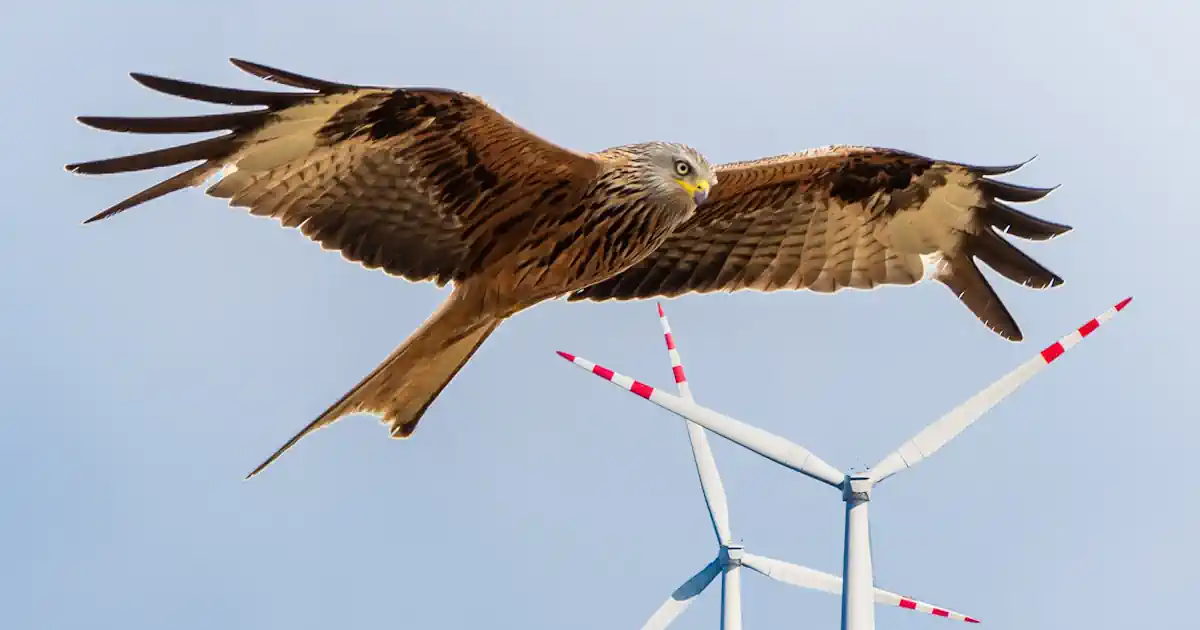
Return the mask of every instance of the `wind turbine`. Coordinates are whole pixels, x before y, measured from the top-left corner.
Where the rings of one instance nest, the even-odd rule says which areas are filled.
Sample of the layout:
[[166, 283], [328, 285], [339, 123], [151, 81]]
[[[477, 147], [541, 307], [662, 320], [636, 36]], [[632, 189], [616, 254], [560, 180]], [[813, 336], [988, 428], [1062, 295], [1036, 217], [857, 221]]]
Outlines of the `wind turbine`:
[[[719, 573], [722, 577], [721, 629], [726, 630], [742, 630], [740, 568], [744, 566], [764, 575], [785, 583], [835, 594], [841, 594], [842, 579], [834, 575], [778, 560], [745, 552], [742, 546], [734, 543], [730, 527], [727, 499], [704, 428], [692, 422], [685, 422], [694, 460], [710, 518], [719, 547], [716, 557], [698, 572], [687, 580], [661, 605], [644, 625], [642, 630], [663, 630], [689, 606], [715, 579]], [[873, 597], [876, 602], [977, 624], [975, 619], [956, 612], [874, 587]], [[672, 331], [662, 306], [658, 304], [658, 314], [680, 397], [688, 403], [694, 402]]]
[[847, 475], [797, 444], [697, 404], [692, 399], [675, 396], [571, 354], [558, 352], [564, 359], [652, 402], [751, 451], [839, 490], [845, 505], [844, 567], [845, 586], [842, 590], [842, 630], [875, 630], [874, 601], [878, 597], [875, 592], [869, 528], [868, 507], [875, 486], [889, 477], [920, 462], [944, 446], [990, 409], [1126, 307], [1133, 298], [1126, 298], [1107, 311], [1051, 345], [924, 429], [865, 473]]

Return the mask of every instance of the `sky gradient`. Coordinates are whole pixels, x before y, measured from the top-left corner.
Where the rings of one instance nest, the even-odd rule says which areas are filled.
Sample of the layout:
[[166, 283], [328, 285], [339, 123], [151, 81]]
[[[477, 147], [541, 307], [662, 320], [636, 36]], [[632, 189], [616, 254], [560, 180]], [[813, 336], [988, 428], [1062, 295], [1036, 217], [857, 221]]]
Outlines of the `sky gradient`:
[[[1200, 9], [1186, 2], [830, 3], [759, 2], [435, 3], [213, 0], [202, 5], [135, 1], [113, 3], [55, 2], [1, 10], [5, 209], [0, 215], [0, 478], [0, 627], [18, 630], [82, 628], [634, 628], [716, 552], [681, 420], [564, 363], [553, 351], [570, 351], [656, 385], [672, 384], [653, 302], [541, 305], [505, 323], [445, 391], [410, 441], [395, 441], [369, 416], [353, 417], [311, 437], [250, 483], [243, 475], [371, 369], [432, 311], [447, 291], [367, 271], [276, 225], [187, 190], [86, 228], [79, 222], [161, 177], [159, 173], [89, 179], [67, 175], [62, 164], [163, 146], [168, 139], [101, 133], [74, 123], [75, 115], [173, 115], [214, 111], [145, 90], [126, 77], [130, 70], [243, 87], [262, 85], [225, 62], [230, 55], [332, 80], [390, 85], [437, 85], [475, 92], [523, 125], [563, 145], [586, 150], [651, 139], [687, 142], [721, 163], [836, 143], [871, 144], [975, 164], [1008, 164], [1039, 155], [1009, 181], [1063, 187], [1029, 210], [1077, 229], [1060, 240], [1020, 246], [1066, 279], [1064, 287], [1038, 293], [988, 273], [1028, 339], [1013, 345], [988, 332], [945, 288], [933, 283], [867, 292], [706, 295], [665, 302], [698, 402], [799, 441], [842, 469], [871, 464], [929, 422], [1065, 333], [1130, 294], [1132, 306], [931, 460], [880, 488], [872, 512], [877, 585], [979, 617], [988, 627], [1025, 629], [1177, 627], [1194, 597], [1200, 486], [1192, 467], [1196, 442], [1194, 317], [1195, 187]], [[734, 535], [754, 552], [840, 574], [843, 504], [827, 489], [715, 437], [711, 440], [729, 496]], [[747, 571], [743, 585], [745, 627], [837, 627], [838, 598], [787, 587]], [[720, 591], [716, 583], [672, 628], [716, 628]], [[949, 621], [880, 608], [880, 628], [948, 628]]]

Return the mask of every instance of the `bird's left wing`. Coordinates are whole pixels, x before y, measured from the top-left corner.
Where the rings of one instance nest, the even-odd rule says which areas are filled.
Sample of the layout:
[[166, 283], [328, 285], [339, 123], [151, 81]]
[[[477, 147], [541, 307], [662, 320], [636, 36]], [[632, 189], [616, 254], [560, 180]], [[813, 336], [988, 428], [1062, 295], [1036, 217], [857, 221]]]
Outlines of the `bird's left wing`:
[[1021, 167], [980, 167], [932, 159], [896, 150], [870, 147], [832, 146], [801, 153], [719, 166], [711, 198], [654, 253], [621, 273], [570, 295], [569, 300], [620, 300], [747, 289], [762, 291], [797, 290], [832, 292], [845, 288], [869, 289], [882, 285], [909, 285], [923, 279], [926, 254], [938, 265], [935, 278], [950, 288], [981, 321], [1005, 338], [1016, 341], [1023, 337], [1017, 324], [973, 261], [976, 257], [1012, 281], [1038, 289], [1058, 285], [1063, 280], [1010, 244], [996, 230], [1029, 240], [1047, 240], [1072, 228], [1028, 215], [1003, 203], [1035, 201], [1053, 190], [1018, 186], [990, 178]]
[[442, 285], [474, 275], [515, 248], [537, 220], [580, 197], [603, 165], [599, 158], [562, 147], [526, 130], [473, 95], [441, 88], [391, 88], [351, 85], [314, 78], [234, 58], [231, 63], [251, 75], [305, 91], [269, 91], [222, 87], [135, 73], [136, 81], [158, 92], [195, 101], [236, 106], [259, 106], [252, 110], [194, 116], [156, 118], [81, 116], [83, 124], [110, 131], [169, 135], [221, 131], [224, 135], [147, 152], [67, 165], [70, 172], [95, 175], [142, 171], [200, 162], [129, 197], [88, 220], [97, 221], [171, 193], [202, 184], [219, 171], [227, 173], [205, 192], [258, 216], [271, 217], [351, 261], [414, 281], [432, 281]]

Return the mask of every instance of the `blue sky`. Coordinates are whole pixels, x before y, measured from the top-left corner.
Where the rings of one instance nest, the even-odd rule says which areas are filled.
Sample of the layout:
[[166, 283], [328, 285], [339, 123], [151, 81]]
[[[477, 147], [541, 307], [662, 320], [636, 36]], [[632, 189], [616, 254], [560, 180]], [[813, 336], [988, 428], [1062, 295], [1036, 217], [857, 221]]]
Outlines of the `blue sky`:
[[[63, 163], [160, 146], [159, 140], [93, 132], [72, 121], [79, 114], [164, 115], [209, 111], [142, 89], [125, 76], [132, 70], [242, 86], [257, 85], [224, 61], [235, 56], [344, 82], [455, 87], [483, 95], [501, 111], [558, 143], [589, 150], [650, 138], [688, 142], [720, 163], [835, 143], [871, 143], [974, 164], [1005, 164], [1040, 155], [1012, 180], [1031, 185], [1063, 184], [1034, 213], [1077, 227], [1064, 239], [1021, 247], [1067, 279], [1063, 288], [1035, 293], [990, 274], [1029, 339], [1012, 345], [991, 334], [937, 284], [864, 293], [693, 296], [667, 303], [698, 401], [801, 442], [841, 468], [870, 464], [928, 422], [1121, 297], [1136, 296], [1132, 307], [923, 466], [883, 486], [872, 509], [878, 585], [961, 610], [999, 628], [1116, 628], [1176, 625], [1194, 593], [1200, 506], [1191, 455], [1199, 438], [1194, 401], [1193, 286], [1197, 120], [1195, 7], [1183, 2], [835, 3], [760, 2], [440, 3], [264, 1], [248, 6], [217, 0], [198, 5], [148, 2], [28, 4], [0, 18], [6, 207], [0, 216], [0, 390], [6, 402], [0, 432], [0, 628], [298, 628], [635, 627], [715, 550], [680, 420], [565, 364], [552, 351], [565, 349], [660, 386], [672, 382], [652, 303], [545, 304], [503, 325], [441, 397], [411, 441], [396, 442], [370, 417], [353, 417], [307, 440], [251, 483], [242, 476], [367, 372], [430, 313], [446, 292], [352, 266], [301, 237], [189, 190], [87, 228], [80, 221], [150, 182], [157, 174], [88, 179], [66, 175]], [[730, 497], [734, 532], [751, 551], [839, 572], [842, 510], [836, 494], [714, 437], [713, 445]], [[836, 627], [838, 600], [746, 575], [745, 627]], [[715, 628], [720, 596], [715, 584], [673, 628]], [[881, 608], [881, 628], [938, 628], [951, 622]]]

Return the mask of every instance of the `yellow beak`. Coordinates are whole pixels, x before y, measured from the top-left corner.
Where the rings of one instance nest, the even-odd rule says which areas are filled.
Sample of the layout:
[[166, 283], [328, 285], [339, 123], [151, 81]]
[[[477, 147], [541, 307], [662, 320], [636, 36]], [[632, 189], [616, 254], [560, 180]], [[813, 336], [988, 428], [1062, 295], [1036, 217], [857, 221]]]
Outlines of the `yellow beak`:
[[706, 180], [699, 180], [695, 185], [683, 180], [676, 180], [679, 185], [685, 189], [693, 198], [697, 206], [702, 205], [708, 198], [710, 190], [710, 183]]

